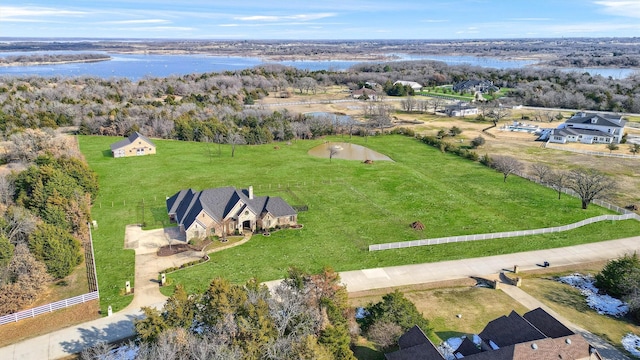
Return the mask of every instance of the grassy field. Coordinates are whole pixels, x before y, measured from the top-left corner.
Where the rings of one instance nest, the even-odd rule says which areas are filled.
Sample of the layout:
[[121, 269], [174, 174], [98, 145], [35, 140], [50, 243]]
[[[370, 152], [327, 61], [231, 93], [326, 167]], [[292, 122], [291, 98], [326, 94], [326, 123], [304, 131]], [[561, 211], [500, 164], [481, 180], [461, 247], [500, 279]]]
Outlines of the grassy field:
[[[517, 177], [511, 177], [503, 184], [501, 175], [477, 163], [442, 153], [411, 138], [396, 136], [353, 138], [352, 142], [368, 146], [391, 157], [395, 162], [378, 161], [369, 166], [356, 161], [317, 158], [307, 155], [307, 151], [325, 140], [301, 141], [286, 145], [240, 146], [232, 159], [230, 148], [223, 145], [220, 156], [216, 145], [156, 140], [158, 155], [116, 159], [110, 156], [109, 145], [120, 138], [83, 136], [78, 139], [81, 149], [91, 167], [98, 173], [101, 188], [91, 213], [100, 226], [93, 233], [103, 311], [110, 304], [116, 311], [127, 305], [131, 299], [122, 295], [125, 281], [134, 281], [134, 251], [123, 249], [125, 224], [145, 222], [149, 228], [168, 226], [164, 199], [181, 189], [192, 187], [198, 189], [222, 186], [246, 187], [253, 184], [256, 195], [281, 196], [292, 204], [309, 205], [309, 211], [298, 214], [304, 229], [279, 231], [268, 237], [256, 236], [249, 243], [214, 254], [211, 262], [168, 275], [170, 283], [184, 283], [189, 291], [202, 290], [214, 276], [222, 276], [239, 283], [255, 276], [264, 281], [283, 277], [291, 265], [314, 273], [328, 264], [339, 271], [456, 259], [562, 246], [632, 236], [640, 233], [640, 222], [599, 223], [570, 232], [523, 238], [456, 244], [368, 253], [367, 245], [385, 242], [556, 226], [607, 213], [604, 209], [592, 206], [586, 211], [580, 209], [580, 201], [566, 196], [557, 201], [555, 192]], [[417, 219], [427, 226], [423, 232], [413, 231], [408, 225]]]

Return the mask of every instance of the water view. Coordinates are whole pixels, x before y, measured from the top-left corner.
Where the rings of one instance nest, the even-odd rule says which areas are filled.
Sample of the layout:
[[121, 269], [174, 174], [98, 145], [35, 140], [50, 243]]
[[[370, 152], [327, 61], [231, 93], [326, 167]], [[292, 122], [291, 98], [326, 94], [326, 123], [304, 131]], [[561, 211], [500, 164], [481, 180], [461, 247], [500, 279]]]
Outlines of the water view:
[[385, 155], [360, 145], [341, 142], [326, 142], [311, 149], [308, 153], [313, 156], [324, 158], [330, 158], [331, 147], [337, 151], [332, 157], [338, 159], [353, 160], [364, 161], [368, 160], [373, 161], [393, 161], [392, 159]]
[[[136, 81], [145, 77], [163, 77], [196, 73], [236, 71], [270, 63], [259, 58], [253, 57], [237, 57], [215, 56], [202, 54], [184, 55], [131, 54], [110, 53], [111, 60], [97, 62], [35, 65], [25, 66], [0, 66], [0, 76], [28, 76], [32, 75], [52, 77], [63, 76], [92, 76], [104, 78], [123, 77]], [[528, 66], [535, 66], [536, 60], [515, 60], [486, 57], [391, 54], [397, 57], [396, 61], [427, 60], [441, 61], [450, 65], [467, 65], [503, 69], [520, 68]], [[300, 60], [298, 61], [279, 61], [274, 63], [312, 71], [324, 70], [337, 71], [344, 71], [357, 64], [364, 63], [363, 61], [333, 60]], [[599, 68], [580, 69], [572, 68], [566, 71], [588, 72], [592, 75], [598, 75], [620, 79], [635, 73], [639, 69]], [[6, 52], [0, 53], [0, 57], [15, 55], [37, 54], [42, 52]], [[47, 54], [66, 53], [84, 53], [80, 51], [54, 51]]]

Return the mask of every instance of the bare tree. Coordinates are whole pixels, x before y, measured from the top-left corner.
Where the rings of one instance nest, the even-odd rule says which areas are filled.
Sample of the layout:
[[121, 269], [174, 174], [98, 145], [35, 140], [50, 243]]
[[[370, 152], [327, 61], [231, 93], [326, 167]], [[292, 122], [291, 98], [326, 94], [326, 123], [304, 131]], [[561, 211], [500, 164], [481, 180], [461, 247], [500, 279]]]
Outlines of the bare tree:
[[545, 184], [549, 179], [550, 174], [551, 176], [551, 169], [546, 165], [538, 163], [535, 163], [531, 165], [531, 169], [534, 175], [538, 180], [540, 183]]
[[491, 110], [491, 112], [486, 116], [491, 119], [494, 124], [494, 126], [497, 126], [497, 123], [501, 120], [509, 116], [511, 111], [507, 108], [499, 106], [495, 107]]
[[493, 156], [492, 167], [503, 174], [503, 180], [505, 183], [509, 174], [523, 170], [524, 166], [522, 162], [521, 162], [515, 158], [508, 156]]
[[381, 350], [387, 349], [389, 347], [395, 344], [402, 333], [402, 328], [398, 324], [391, 322], [379, 321], [381, 322], [375, 322], [369, 329], [367, 333], [367, 337], [376, 344], [377, 347]]
[[37, 218], [24, 208], [17, 206], [12, 206], [5, 214], [6, 227], [5, 228], [6, 235], [10, 242], [16, 245], [22, 243], [26, 243], [30, 234], [35, 230], [37, 222]]
[[435, 97], [430, 99], [430, 101], [433, 108], [433, 113], [435, 114], [439, 108], [443, 106], [445, 102], [444, 99], [437, 97]]
[[0, 176], [0, 203], [6, 205], [11, 205], [13, 202], [13, 198], [15, 190], [15, 185], [13, 181], [7, 176]]
[[237, 145], [241, 145], [246, 143], [245, 139], [244, 138], [241, 134], [235, 132], [231, 132], [227, 137], [227, 143], [231, 145], [232, 151], [232, 157], [234, 157], [236, 146]]
[[551, 171], [547, 176], [548, 182], [551, 187], [556, 190], [558, 195], [558, 199], [560, 199], [564, 188], [568, 185], [568, 174], [563, 171]]
[[568, 176], [569, 180], [568, 187], [575, 191], [581, 199], [582, 205], [582, 209], [587, 209], [589, 203], [595, 199], [607, 196], [615, 190], [616, 186], [615, 181], [599, 171], [592, 169], [575, 169], [570, 172]]
[[408, 96], [406, 99], [402, 100], [401, 101], [401, 106], [404, 111], [408, 112], [412, 112], [416, 106], [416, 101], [414, 97], [412, 96]]

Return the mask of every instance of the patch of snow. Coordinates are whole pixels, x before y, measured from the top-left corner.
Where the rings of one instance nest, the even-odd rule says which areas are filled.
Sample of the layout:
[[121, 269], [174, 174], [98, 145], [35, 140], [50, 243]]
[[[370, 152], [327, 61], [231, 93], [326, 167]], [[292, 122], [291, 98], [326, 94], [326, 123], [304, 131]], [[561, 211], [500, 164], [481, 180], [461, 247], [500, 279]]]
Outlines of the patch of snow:
[[135, 360], [138, 354], [139, 347], [134, 345], [134, 346], [125, 345], [120, 347], [114, 349], [114, 350], [110, 351], [108, 355], [101, 357], [101, 360], [107, 359], [130, 360]]
[[446, 340], [446, 341], [451, 348], [455, 350], [453, 351], [457, 350], [462, 343], [465, 337], [453, 337]]
[[623, 337], [621, 341], [622, 344], [625, 349], [635, 357], [640, 358], [640, 337], [634, 334], [630, 333], [629, 333]]
[[595, 279], [590, 275], [576, 274], [578, 273], [560, 277], [558, 280], [563, 283], [573, 286], [581, 291], [582, 295], [586, 297], [586, 301], [588, 306], [596, 311], [600, 314], [618, 317], [625, 315], [629, 310], [629, 305], [620, 300], [604, 294], [599, 294], [599, 289], [594, 285]]
[[443, 356], [446, 360], [456, 360], [454, 353], [462, 343], [466, 336], [461, 337], [453, 337], [448, 339], [438, 346], [437, 347], [438, 350]]
[[448, 340], [437, 346], [437, 350], [441, 353], [445, 360], [455, 360], [455, 357], [453, 353], [455, 350], [449, 345]]
[[355, 317], [357, 319], [363, 319], [369, 315], [367, 311], [362, 307], [358, 307], [356, 308]]

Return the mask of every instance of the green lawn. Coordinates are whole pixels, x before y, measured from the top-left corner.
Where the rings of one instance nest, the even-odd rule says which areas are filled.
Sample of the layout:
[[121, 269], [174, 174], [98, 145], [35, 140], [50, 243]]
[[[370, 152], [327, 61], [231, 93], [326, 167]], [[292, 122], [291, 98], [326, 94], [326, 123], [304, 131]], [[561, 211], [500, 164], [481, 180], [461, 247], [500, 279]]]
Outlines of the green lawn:
[[[502, 183], [502, 175], [479, 164], [451, 155], [442, 153], [411, 138], [396, 136], [353, 138], [352, 142], [368, 146], [391, 157], [395, 162], [378, 161], [369, 166], [357, 161], [308, 157], [307, 151], [325, 140], [299, 141], [286, 145], [241, 146], [237, 148], [235, 157], [231, 159], [229, 147], [223, 146], [219, 157], [216, 145], [156, 140], [158, 155], [115, 159], [109, 155], [109, 145], [120, 138], [81, 136], [79, 140], [81, 149], [91, 167], [98, 173], [101, 189], [91, 212], [100, 227], [93, 232], [102, 307], [110, 305], [116, 310], [123, 309], [132, 299], [121, 294], [125, 281], [134, 279], [134, 251], [123, 249], [124, 228], [126, 224], [145, 222], [150, 228], [168, 226], [164, 199], [181, 189], [192, 187], [196, 189], [224, 186], [246, 187], [253, 184], [256, 195], [281, 196], [291, 203], [309, 205], [309, 211], [298, 214], [304, 229], [279, 231], [268, 237], [256, 236], [247, 244], [213, 254], [210, 262], [168, 275], [171, 283], [182, 283], [191, 291], [204, 289], [213, 277], [221, 276], [240, 283], [254, 276], [264, 281], [283, 277], [290, 266], [297, 266], [313, 273], [328, 264], [338, 271], [455, 259], [561, 246], [631, 236], [640, 233], [640, 222], [599, 223], [570, 232], [541, 236], [376, 252], [367, 252], [369, 244], [416, 239], [556, 226], [607, 213], [605, 209], [594, 206], [585, 211], [580, 209], [580, 201], [566, 196], [557, 201], [555, 192], [517, 177], [510, 177], [506, 183]], [[417, 219], [427, 226], [423, 232], [413, 231], [408, 225]]]

